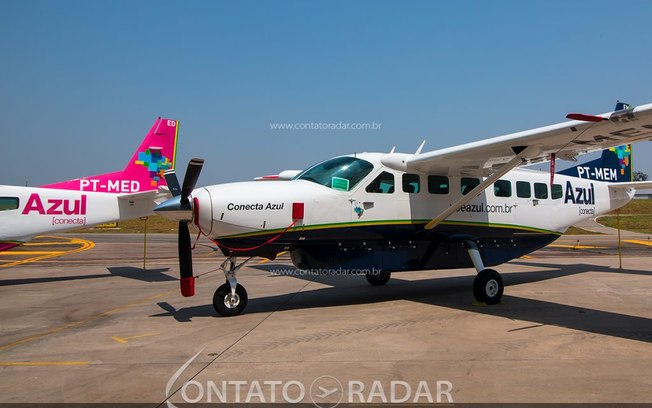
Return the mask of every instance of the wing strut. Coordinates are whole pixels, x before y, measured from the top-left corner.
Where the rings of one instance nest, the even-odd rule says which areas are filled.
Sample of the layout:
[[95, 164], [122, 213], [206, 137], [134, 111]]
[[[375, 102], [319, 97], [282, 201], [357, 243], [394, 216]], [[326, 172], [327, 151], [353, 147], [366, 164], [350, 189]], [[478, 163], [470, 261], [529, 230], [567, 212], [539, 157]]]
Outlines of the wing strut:
[[517, 166], [523, 163], [523, 152], [528, 149], [524, 149], [507, 163], [502, 166], [467, 194], [462, 196], [459, 200], [452, 204], [450, 207], [426, 224], [424, 228], [430, 230], [434, 228], [448, 217], [485, 190], [488, 187], [501, 177]]

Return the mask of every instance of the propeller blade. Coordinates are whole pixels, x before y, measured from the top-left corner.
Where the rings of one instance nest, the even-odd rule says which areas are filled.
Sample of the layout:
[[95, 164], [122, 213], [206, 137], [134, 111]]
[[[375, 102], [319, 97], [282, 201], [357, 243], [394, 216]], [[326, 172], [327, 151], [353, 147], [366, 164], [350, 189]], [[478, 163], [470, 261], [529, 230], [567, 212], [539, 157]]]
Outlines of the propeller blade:
[[191, 238], [187, 222], [183, 221], [180, 221], [178, 227], [178, 251], [180, 271], [180, 284], [182, 295], [185, 297], [189, 297], [194, 295], [194, 283], [195, 277], [193, 276]]
[[185, 175], [181, 192], [181, 204], [186, 204], [190, 201], [188, 198], [190, 194], [194, 189], [199, 177], [204, 161], [204, 159], [192, 158], [189, 163]]
[[164, 176], [167, 185], [173, 197], [175, 197], [181, 194], [181, 190], [179, 182], [174, 169], [169, 169], [164, 172]]

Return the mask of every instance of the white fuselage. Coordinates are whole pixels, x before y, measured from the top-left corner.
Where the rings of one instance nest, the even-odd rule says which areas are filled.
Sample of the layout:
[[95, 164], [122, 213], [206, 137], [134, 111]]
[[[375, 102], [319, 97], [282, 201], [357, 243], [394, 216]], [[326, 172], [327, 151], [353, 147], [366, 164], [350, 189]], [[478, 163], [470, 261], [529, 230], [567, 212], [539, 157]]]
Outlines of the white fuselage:
[[[300, 228], [306, 230], [386, 224], [426, 223], [450, 206], [462, 196], [461, 177], [457, 175], [447, 175], [448, 193], [431, 193], [428, 187], [428, 174], [417, 172], [396, 170], [381, 164], [382, 154], [360, 154], [355, 156], [374, 164], [373, 170], [349, 191], [335, 189], [305, 180], [277, 181], [257, 181], [216, 185], [198, 189], [193, 192], [199, 203], [199, 224], [206, 235], [213, 238], [232, 238], [261, 235], [287, 228], [292, 222], [293, 203], [304, 203], [304, 218], [296, 223], [293, 229]], [[562, 233], [570, 226], [584, 219], [591, 218], [623, 206], [632, 199], [633, 191], [610, 189], [607, 183], [559, 175], [554, 176], [554, 184], [558, 184], [556, 198], [551, 198], [550, 173], [517, 168], [500, 179], [511, 186], [511, 193], [496, 194], [493, 188], [489, 188], [447, 218], [443, 224], [453, 224], [509, 228], [532, 231]], [[367, 192], [370, 185], [383, 171], [393, 175], [395, 183], [392, 193]], [[418, 176], [418, 192], [407, 192], [402, 183], [405, 173]], [[523, 191], [517, 192], [517, 181], [522, 188], [528, 183], [529, 197]], [[535, 196], [537, 189], [546, 191], [545, 195]]]
[[39, 234], [74, 229], [124, 219], [136, 218], [142, 216], [151, 215], [154, 201], [145, 199], [131, 199], [121, 198], [118, 194], [45, 188], [39, 188], [12, 186], [0, 186], [0, 196], [7, 204], [13, 200], [16, 204], [15, 208], [5, 206], [0, 213], [0, 241], [24, 242]]

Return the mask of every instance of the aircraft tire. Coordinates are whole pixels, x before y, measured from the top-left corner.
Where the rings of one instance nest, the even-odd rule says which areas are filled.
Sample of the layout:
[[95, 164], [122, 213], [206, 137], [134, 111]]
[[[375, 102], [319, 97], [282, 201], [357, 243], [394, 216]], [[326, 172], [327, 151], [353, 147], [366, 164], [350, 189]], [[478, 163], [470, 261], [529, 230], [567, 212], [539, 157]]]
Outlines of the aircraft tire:
[[238, 284], [236, 288], [236, 299], [234, 303], [230, 302], [231, 287], [228, 282], [218, 287], [213, 296], [213, 305], [218, 314], [226, 317], [235, 316], [241, 314], [246, 307], [248, 300], [248, 296], [246, 290], [242, 285]]
[[476, 275], [473, 284], [473, 293], [476, 300], [489, 305], [499, 303], [502, 297], [504, 289], [503, 281], [501, 275], [496, 271], [492, 269], [485, 269]]
[[373, 274], [369, 273], [365, 274], [365, 276], [370, 285], [375, 286], [383, 286], [387, 284], [391, 277], [391, 272], [381, 272], [378, 274]]

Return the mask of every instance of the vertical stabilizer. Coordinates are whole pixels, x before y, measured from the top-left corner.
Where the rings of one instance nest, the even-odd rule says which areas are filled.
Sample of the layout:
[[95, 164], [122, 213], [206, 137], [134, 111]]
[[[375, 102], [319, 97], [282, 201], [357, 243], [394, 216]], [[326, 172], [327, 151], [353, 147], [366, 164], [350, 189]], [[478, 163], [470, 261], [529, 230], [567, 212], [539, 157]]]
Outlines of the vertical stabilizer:
[[122, 171], [93, 176], [47, 185], [40, 187], [82, 191], [87, 191], [111, 193], [134, 193], [155, 190], [166, 184], [163, 174], [166, 170], [174, 168], [179, 124], [177, 120], [158, 118], [126, 166]]
[[559, 174], [598, 181], [615, 182], [632, 182], [632, 150], [631, 145], [623, 145], [603, 150], [601, 157], [581, 165], [575, 166], [565, 170], [557, 172]]

